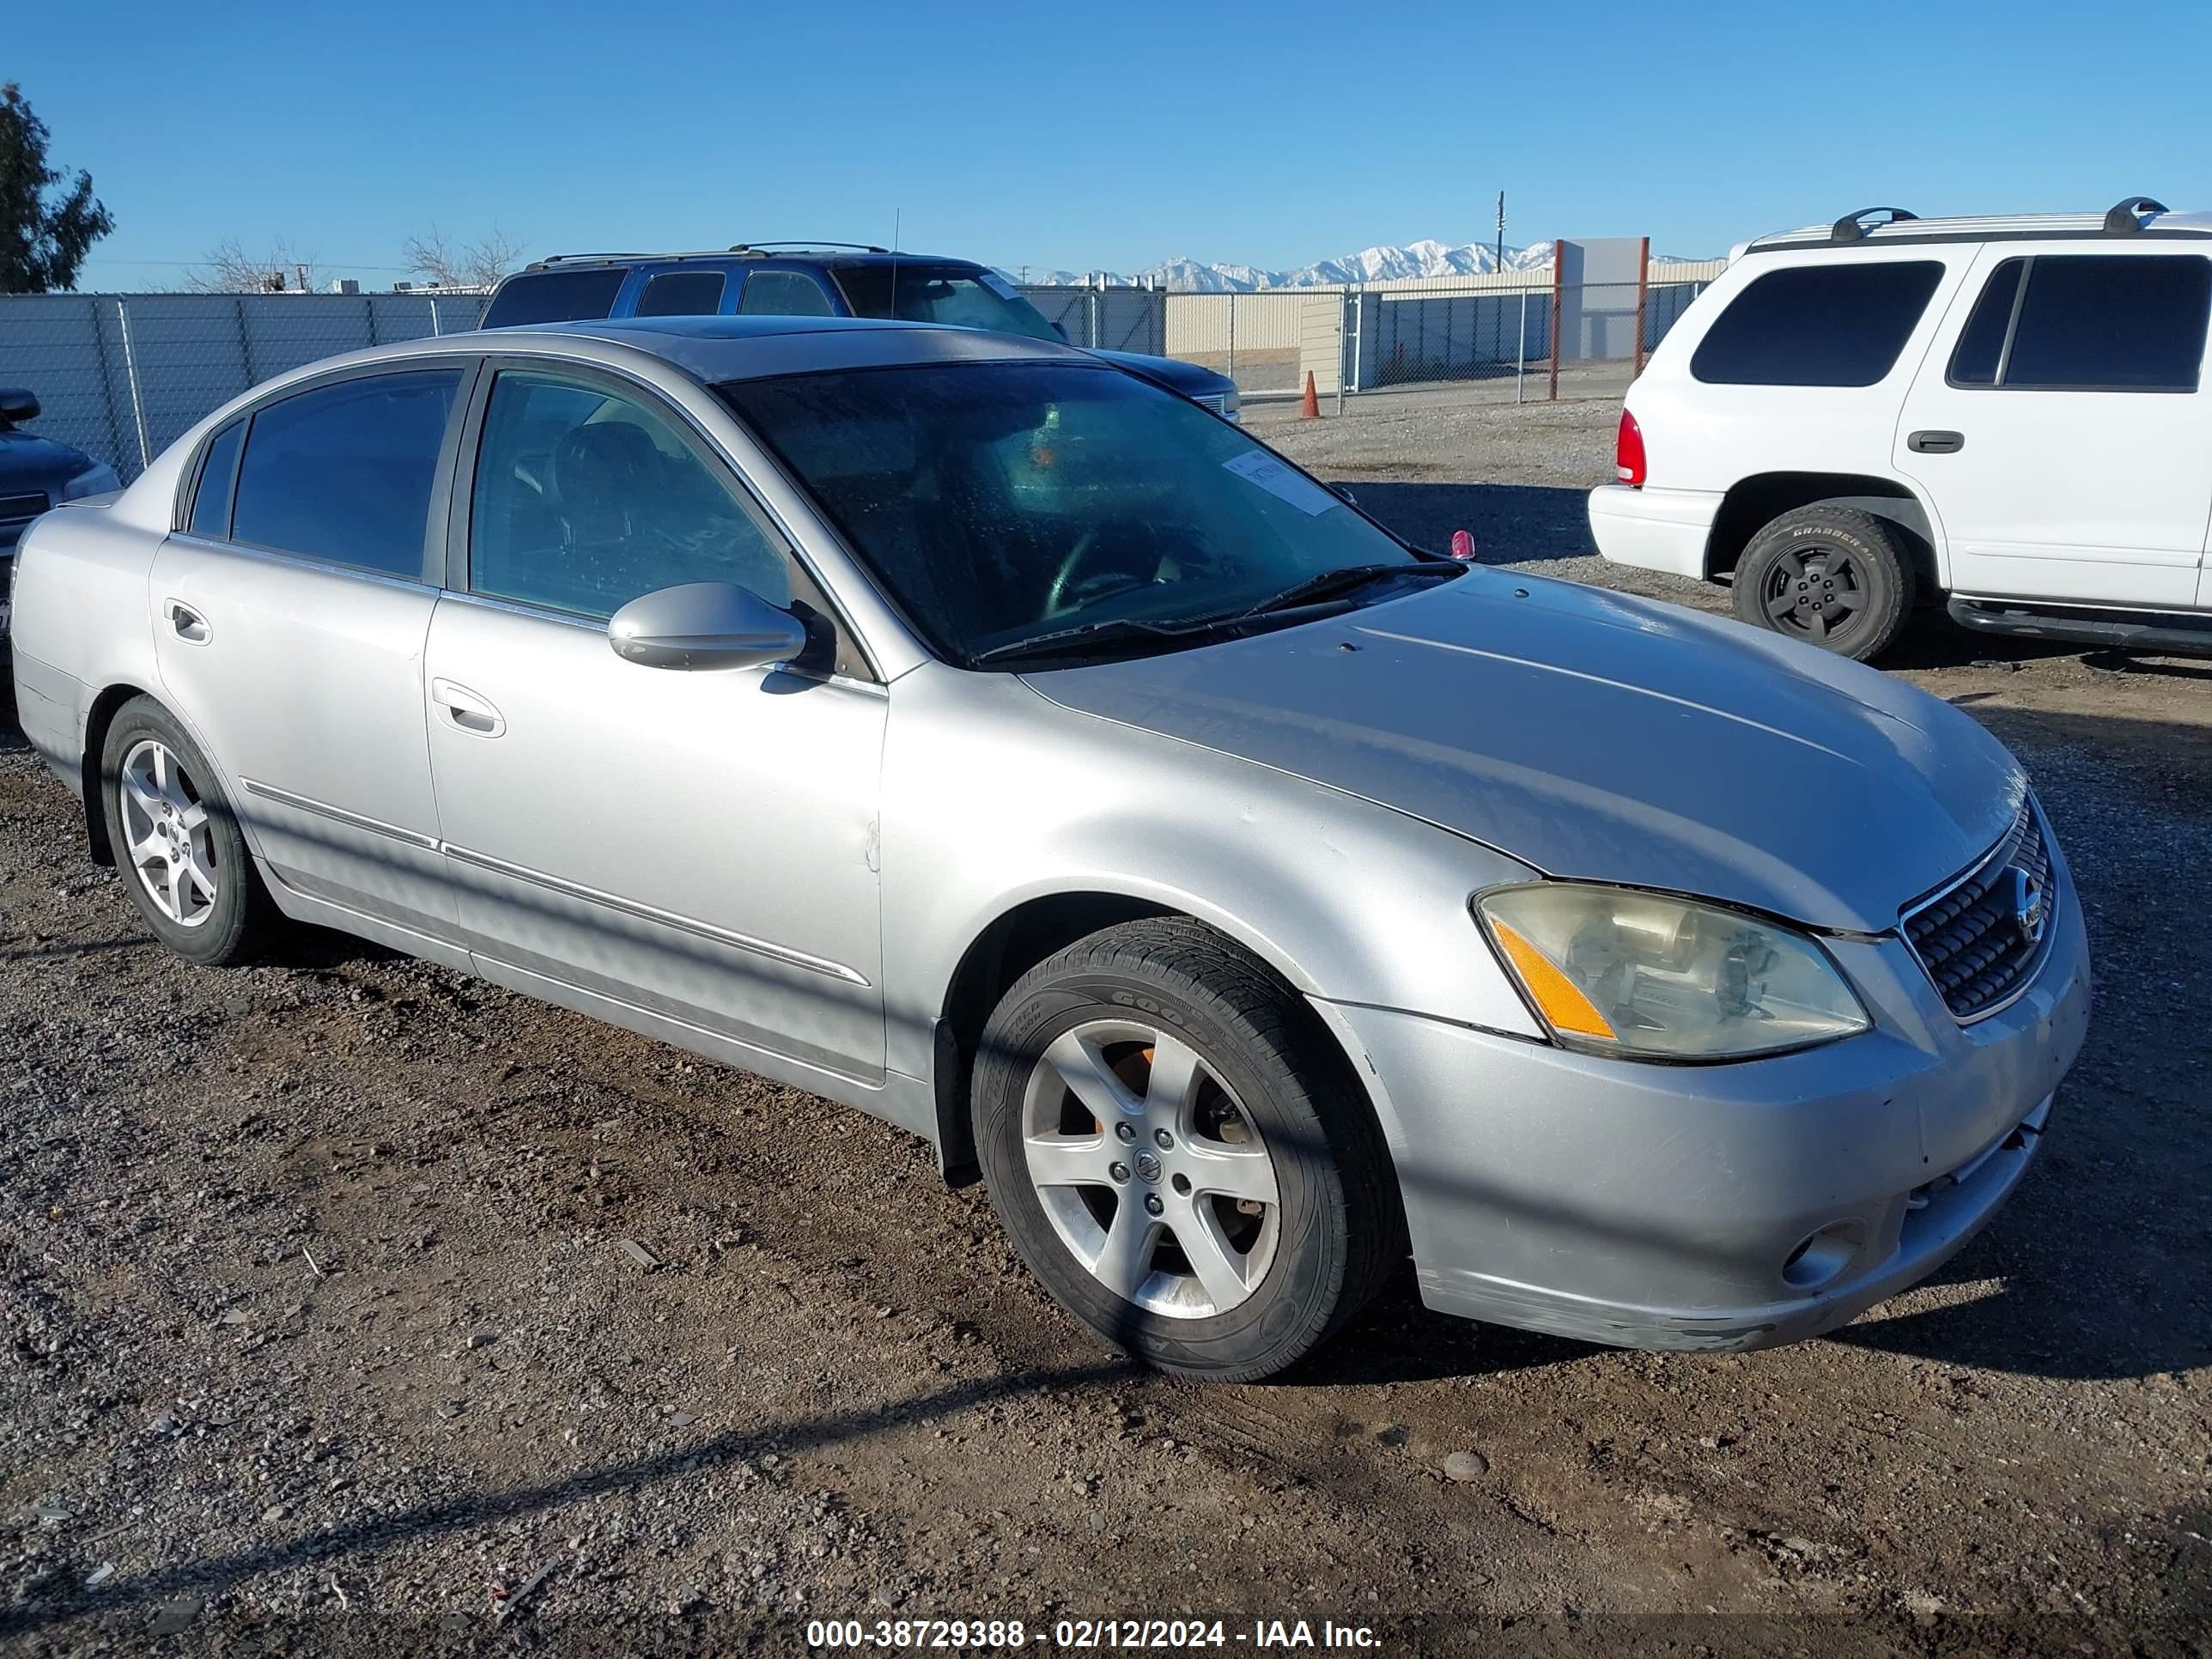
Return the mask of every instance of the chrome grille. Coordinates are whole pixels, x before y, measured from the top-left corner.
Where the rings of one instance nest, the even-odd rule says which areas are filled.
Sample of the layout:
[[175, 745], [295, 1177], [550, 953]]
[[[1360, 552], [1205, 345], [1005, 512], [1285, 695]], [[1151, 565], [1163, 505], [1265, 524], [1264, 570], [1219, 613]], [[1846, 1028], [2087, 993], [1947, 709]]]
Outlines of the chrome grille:
[[1972, 871], [1903, 916], [1905, 938], [1955, 1018], [1966, 1021], [1994, 1012], [2023, 989], [2040, 960], [2055, 917], [2057, 898], [2047, 848], [2038, 814], [2028, 802], [2005, 837]]
[[1217, 393], [1195, 396], [1193, 400], [1218, 415], [1226, 413], [1226, 394]]

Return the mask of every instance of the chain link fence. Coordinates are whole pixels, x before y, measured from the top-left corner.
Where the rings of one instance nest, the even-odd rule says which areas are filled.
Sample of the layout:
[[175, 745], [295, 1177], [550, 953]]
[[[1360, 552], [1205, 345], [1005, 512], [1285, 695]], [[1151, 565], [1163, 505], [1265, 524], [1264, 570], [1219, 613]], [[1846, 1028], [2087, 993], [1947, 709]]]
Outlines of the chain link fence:
[[31, 429], [110, 464], [126, 482], [136, 477], [155, 456], [216, 407], [267, 378], [320, 359], [361, 348], [474, 329], [488, 300], [478, 294], [295, 295], [21, 295], [0, 298], [0, 384], [27, 387], [43, 406]]
[[1417, 283], [1166, 296], [1166, 354], [1213, 368], [1235, 380], [1246, 400], [1302, 395], [1308, 375], [1322, 398], [1423, 387], [1457, 387], [1466, 397], [1512, 401], [1620, 395], [1652, 349], [1717, 271], [1700, 266], [1682, 272], [1668, 266], [1648, 283], [1555, 285], [1548, 270]]
[[[1425, 282], [1212, 295], [1138, 289], [1024, 287], [1022, 291], [1076, 345], [1183, 358], [1225, 373], [1248, 401], [1299, 397], [1308, 381], [1339, 410], [1358, 394], [1431, 387], [1488, 402], [1619, 396], [1668, 328], [1721, 268], [1656, 265], [1645, 283], [1557, 285], [1548, 270]], [[112, 465], [126, 482], [211, 410], [268, 377], [349, 349], [475, 329], [488, 301], [481, 293], [68, 295], [0, 296], [0, 384], [29, 387], [44, 406], [33, 429]]]

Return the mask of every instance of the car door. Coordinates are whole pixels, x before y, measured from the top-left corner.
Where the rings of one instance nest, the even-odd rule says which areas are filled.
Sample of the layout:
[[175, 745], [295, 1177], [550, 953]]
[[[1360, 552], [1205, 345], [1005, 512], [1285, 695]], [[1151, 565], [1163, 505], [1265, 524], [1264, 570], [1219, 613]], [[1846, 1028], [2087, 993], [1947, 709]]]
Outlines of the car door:
[[431, 759], [461, 922], [488, 975], [611, 1015], [636, 1009], [692, 1031], [848, 1077], [880, 1080], [884, 1054], [875, 835], [885, 696], [880, 685], [785, 667], [694, 672], [641, 666], [614, 654], [605, 626], [613, 611], [643, 592], [697, 580], [735, 581], [784, 606], [806, 589], [805, 574], [737, 476], [678, 409], [639, 384], [578, 368], [507, 363], [478, 396], [465, 514], [456, 507], [451, 587], [430, 625], [427, 677]]
[[1948, 547], [1951, 588], [1959, 592], [2146, 607], [2187, 607], [2197, 601], [2212, 495], [2212, 397], [2203, 381], [2212, 307], [2212, 258], [2171, 242], [2112, 248], [2062, 242], [1995, 244], [1984, 249], [1906, 400], [1896, 437], [1895, 465], [1931, 499]]
[[441, 859], [425, 732], [422, 659], [443, 562], [447, 490], [472, 362], [419, 360], [337, 375], [285, 393], [210, 435], [184, 527], [166, 538], [155, 557], [150, 584], [156, 662], [166, 700], [196, 731], [220, 769], [269, 873], [295, 893], [404, 932], [401, 945], [455, 940], [456, 923]]

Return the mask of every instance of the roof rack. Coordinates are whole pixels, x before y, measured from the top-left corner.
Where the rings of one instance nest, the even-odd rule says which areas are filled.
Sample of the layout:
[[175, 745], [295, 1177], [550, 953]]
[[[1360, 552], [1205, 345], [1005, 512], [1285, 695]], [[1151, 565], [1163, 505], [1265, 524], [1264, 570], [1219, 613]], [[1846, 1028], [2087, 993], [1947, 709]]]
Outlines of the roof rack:
[[1917, 220], [1919, 216], [1909, 210], [1893, 207], [1872, 207], [1857, 210], [1836, 221], [1831, 228], [1829, 239], [1832, 243], [1844, 244], [1863, 240], [1868, 228], [1862, 222], [1874, 215], [1885, 214], [1889, 216], [1885, 222], [1891, 224]]
[[2138, 234], [2143, 228], [2141, 215], [2162, 214], [2170, 211], [2163, 204], [2146, 196], [2136, 196], [2124, 199], [2108, 210], [2104, 218], [2103, 228], [2105, 234], [2117, 235]]
[[836, 241], [806, 240], [762, 241], [732, 245], [727, 252], [733, 253], [746, 253], [775, 250], [842, 250], [876, 253], [884, 253], [890, 251], [879, 246]]

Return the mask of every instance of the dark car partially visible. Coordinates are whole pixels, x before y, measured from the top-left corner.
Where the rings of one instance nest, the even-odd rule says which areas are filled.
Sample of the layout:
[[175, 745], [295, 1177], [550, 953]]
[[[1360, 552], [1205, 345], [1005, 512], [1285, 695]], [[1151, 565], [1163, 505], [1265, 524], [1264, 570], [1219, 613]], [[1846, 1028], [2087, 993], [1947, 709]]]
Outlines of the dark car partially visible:
[[112, 468], [67, 445], [20, 429], [41, 412], [37, 398], [27, 389], [0, 387], [0, 661], [7, 658], [15, 547], [26, 528], [41, 514], [63, 502], [120, 489], [120, 481]]

